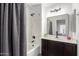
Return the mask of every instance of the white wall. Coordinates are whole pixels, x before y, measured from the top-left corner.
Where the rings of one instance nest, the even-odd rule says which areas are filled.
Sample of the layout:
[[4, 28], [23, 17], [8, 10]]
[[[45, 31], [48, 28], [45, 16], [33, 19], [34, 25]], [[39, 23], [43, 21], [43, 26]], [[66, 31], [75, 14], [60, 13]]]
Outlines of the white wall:
[[44, 4], [42, 4], [42, 37], [45, 33], [46, 34], [47, 31], [45, 30], [46, 28], [46, 9]]
[[78, 16], [77, 14], [79, 14], [79, 7], [78, 8], [79, 4], [79, 3], [76, 3], [72, 4], [73, 8], [71, 9], [76, 9], [76, 28], [76, 32], [79, 36], [79, 25], [78, 27], [79, 23], [79, 15]]
[[76, 3], [72, 4], [73, 8], [71, 9], [76, 9], [76, 34], [78, 41], [78, 50], [77, 48], [78, 52], [78, 57], [79, 55], [79, 14], [78, 16], [79, 12], [79, 3]]
[[[68, 13], [69, 14], [71, 12], [72, 8], [72, 4], [64, 3], [66, 4], [62, 3], [57, 3], [59, 4], [50, 5], [52, 6], [47, 7], [46, 12], [46, 17], [49, 17], [59, 15]], [[50, 10], [55, 9], [57, 9], [60, 8], [62, 9], [58, 12], [55, 12], [51, 13]]]

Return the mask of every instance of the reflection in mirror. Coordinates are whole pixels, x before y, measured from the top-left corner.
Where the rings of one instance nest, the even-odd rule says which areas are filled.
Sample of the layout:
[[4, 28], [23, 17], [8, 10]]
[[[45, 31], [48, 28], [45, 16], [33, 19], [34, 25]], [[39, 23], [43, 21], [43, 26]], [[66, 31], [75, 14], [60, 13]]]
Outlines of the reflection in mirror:
[[53, 31], [52, 27], [52, 23], [53, 22], [49, 21], [49, 34], [52, 35], [53, 35], [52, 31], [53, 33], [52, 29]]
[[66, 35], [66, 27], [65, 20], [56, 20], [57, 24], [57, 27], [58, 35]]

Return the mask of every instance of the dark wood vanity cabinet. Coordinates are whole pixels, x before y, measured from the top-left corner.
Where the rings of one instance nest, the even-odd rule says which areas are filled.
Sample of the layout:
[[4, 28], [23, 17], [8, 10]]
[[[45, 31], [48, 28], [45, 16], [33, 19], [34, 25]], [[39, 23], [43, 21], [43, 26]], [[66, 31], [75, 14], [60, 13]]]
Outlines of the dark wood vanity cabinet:
[[77, 45], [75, 44], [66, 43], [57, 41], [48, 40], [42, 39], [42, 56], [76, 56], [77, 54]]
[[48, 41], [46, 40], [42, 40], [42, 55], [47, 56], [47, 46], [48, 42], [47, 44]]
[[64, 56], [77, 56], [77, 44], [74, 44], [64, 43]]
[[63, 44], [59, 42], [51, 41], [46, 42], [48, 43], [47, 48], [47, 55], [49, 56], [53, 56], [51, 55], [55, 56], [58, 55], [56, 56], [61, 56], [63, 53]]

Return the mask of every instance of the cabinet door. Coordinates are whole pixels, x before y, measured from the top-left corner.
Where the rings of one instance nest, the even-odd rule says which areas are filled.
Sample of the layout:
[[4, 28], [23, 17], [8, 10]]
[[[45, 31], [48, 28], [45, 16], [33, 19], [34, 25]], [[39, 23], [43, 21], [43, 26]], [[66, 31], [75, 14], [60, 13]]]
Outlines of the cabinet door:
[[77, 56], [77, 46], [78, 45], [74, 44], [65, 43], [64, 52], [64, 56]]
[[63, 49], [63, 43], [56, 41], [48, 41], [47, 54], [49, 56], [63, 56], [64, 47]]
[[42, 40], [42, 56], [47, 56], [47, 40], [43, 39]]

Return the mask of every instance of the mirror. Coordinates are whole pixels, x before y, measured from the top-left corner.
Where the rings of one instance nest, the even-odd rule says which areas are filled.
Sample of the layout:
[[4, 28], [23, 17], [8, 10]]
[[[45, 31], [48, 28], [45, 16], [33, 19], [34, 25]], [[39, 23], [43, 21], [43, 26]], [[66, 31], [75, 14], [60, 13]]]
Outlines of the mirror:
[[61, 35], [65, 36], [68, 35], [69, 31], [69, 23], [68, 18], [69, 20], [69, 15], [67, 14], [63, 14], [65, 15], [61, 15], [50, 17], [47, 18], [47, 24], [48, 34], [51, 35], [56, 35], [56, 32], [58, 32], [58, 35], [63, 36]]

